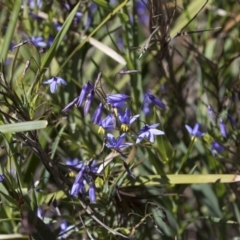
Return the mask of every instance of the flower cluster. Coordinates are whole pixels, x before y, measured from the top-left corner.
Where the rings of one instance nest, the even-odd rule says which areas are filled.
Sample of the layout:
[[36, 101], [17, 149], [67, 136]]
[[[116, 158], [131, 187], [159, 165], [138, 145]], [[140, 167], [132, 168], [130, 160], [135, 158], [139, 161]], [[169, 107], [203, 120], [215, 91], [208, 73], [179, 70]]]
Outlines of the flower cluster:
[[[93, 123], [99, 125], [98, 134], [105, 134], [107, 131], [118, 130], [125, 133], [129, 131], [132, 124], [139, 118], [140, 114], [132, 116], [130, 109], [127, 105], [130, 100], [130, 96], [123, 94], [107, 94], [105, 103], [101, 102], [92, 117]], [[95, 90], [93, 85], [90, 81], [83, 86], [83, 87], [80, 93], [79, 97], [72, 102], [67, 105], [63, 110], [63, 112], [67, 112], [73, 105], [73, 103], [77, 103], [79, 107], [84, 103], [84, 115], [88, 114], [90, 106], [94, 99], [95, 95]], [[136, 140], [136, 144], [140, 143], [144, 139], [146, 139], [152, 143], [154, 142], [154, 135], [162, 135], [165, 133], [163, 131], [156, 129], [159, 125], [159, 122], [150, 126], [146, 124], [143, 128], [136, 133], [137, 138]], [[111, 134], [107, 132], [106, 138], [107, 142], [106, 147], [110, 149], [114, 150], [118, 152], [123, 156], [121, 149], [125, 148], [132, 145], [134, 143], [124, 143], [125, 137], [126, 139], [126, 134], [121, 134], [117, 139]], [[144, 101], [150, 101], [150, 103], [162, 109], [165, 109], [165, 105], [157, 98], [151, 93], [144, 94]], [[107, 109], [113, 109], [106, 117], [102, 118], [104, 107]]]
[[[206, 134], [206, 133], [200, 131], [200, 124], [198, 123], [196, 123], [193, 129], [190, 126], [186, 125], [185, 126], [190, 135], [195, 138], [198, 137], [200, 137]], [[211, 142], [211, 144], [210, 149], [213, 156], [217, 153], [220, 154], [224, 151], [224, 149], [223, 145], [222, 145], [213, 139]], [[221, 118], [219, 118], [219, 130], [222, 136], [222, 137], [226, 139], [228, 136], [226, 125], [225, 121]], [[207, 111], [210, 118], [213, 123], [216, 123], [218, 119], [218, 115], [220, 115], [215, 111], [213, 110], [212, 106], [209, 105], [207, 108]], [[237, 126], [237, 122], [228, 112], [227, 114], [227, 119], [230, 123], [232, 127], [236, 127]]]
[[[151, 125], [145, 124], [142, 128], [137, 131], [133, 130], [132, 126], [140, 116], [140, 114], [132, 115], [128, 104], [131, 102], [131, 97], [125, 94], [106, 94], [104, 93], [100, 94], [96, 91], [95, 87], [91, 82], [87, 82], [83, 87], [78, 97], [75, 98], [61, 111], [66, 114], [74, 105], [78, 107], [83, 106], [83, 114], [85, 115], [89, 114], [92, 104], [95, 100], [95, 96], [106, 96], [106, 98], [102, 100], [93, 114], [91, 119], [94, 125], [98, 125], [98, 133], [104, 135], [105, 147], [118, 153], [125, 159], [127, 155], [123, 153], [123, 150], [133, 145], [134, 145], [133, 141], [129, 142], [125, 142], [126, 138], [130, 136], [131, 140], [135, 137], [135, 144], [140, 144], [144, 139], [149, 141], [150, 143], [154, 143], [154, 135], [163, 135], [165, 132], [156, 128], [161, 124], [157, 123]], [[69, 158], [66, 162], [67, 166], [74, 166], [74, 169], [78, 169], [78, 173], [73, 184], [70, 195], [77, 196], [80, 191], [83, 195], [88, 192], [90, 202], [96, 202], [96, 193], [94, 181], [94, 176], [98, 170], [96, 161], [94, 161], [88, 165], [83, 161], [79, 162], [77, 158], [71, 161], [70, 162]], [[148, 108], [155, 106], [161, 109], [165, 109], [166, 105], [151, 93], [149, 92], [143, 96], [143, 101], [148, 103]], [[66, 83], [61, 77], [56, 77], [44, 82], [44, 84], [49, 84], [52, 93], [56, 92], [57, 87], [60, 83], [66, 85]], [[123, 159], [123, 164], [127, 172], [130, 176], [134, 177], [133, 173], [130, 170], [126, 162]], [[111, 131], [119, 131], [119, 136], [116, 137]]]
[[[89, 196], [89, 199], [91, 203], [96, 202], [96, 196], [94, 180], [93, 176], [97, 173], [98, 169], [97, 161], [93, 160], [92, 160], [88, 166], [86, 162], [75, 159], [72, 161], [69, 159], [67, 159], [66, 164], [73, 167], [77, 170], [79, 171], [76, 177], [71, 190], [70, 194], [74, 196], [77, 196], [79, 192], [80, 192], [85, 195], [88, 191]], [[87, 184], [88, 186], [88, 190], [87, 189]]]

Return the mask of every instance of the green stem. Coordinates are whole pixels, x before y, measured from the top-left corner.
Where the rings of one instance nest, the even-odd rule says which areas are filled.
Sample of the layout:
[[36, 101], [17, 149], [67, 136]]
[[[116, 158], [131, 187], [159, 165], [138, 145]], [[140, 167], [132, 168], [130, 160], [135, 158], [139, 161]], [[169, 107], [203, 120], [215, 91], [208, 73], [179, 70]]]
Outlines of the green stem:
[[186, 162], [189, 157], [189, 156], [192, 151], [194, 144], [194, 143], [196, 139], [196, 137], [193, 137], [190, 144], [186, 154], [185, 155], [182, 159], [179, 167], [176, 173], [174, 174], [179, 174], [179, 173], [181, 170], [183, 166]]

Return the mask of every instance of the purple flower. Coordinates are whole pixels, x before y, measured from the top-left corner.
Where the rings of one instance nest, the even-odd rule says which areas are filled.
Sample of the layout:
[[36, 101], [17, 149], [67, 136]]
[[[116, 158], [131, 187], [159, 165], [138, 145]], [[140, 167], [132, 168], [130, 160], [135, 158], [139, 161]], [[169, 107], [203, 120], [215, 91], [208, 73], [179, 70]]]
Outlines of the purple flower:
[[77, 158], [72, 159], [68, 158], [66, 160], [66, 165], [73, 166], [77, 166], [79, 162], [79, 159]]
[[111, 105], [114, 108], [119, 108], [123, 107], [126, 103], [126, 99], [127, 101], [130, 97], [124, 94], [107, 94], [107, 103]]
[[139, 114], [134, 116], [131, 118], [130, 116], [131, 112], [130, 114], [130, 109], [128, 108], [127, 107], [124, 113], [120, 112], [119, 113], [119, 119], [122, 124], [121, 126], [121, 130], [125, 132], [127, 132], [129, 129], [129, 125], [130, 125], [140, 116]]
[[108, 133], [106, 137], [108, 143], [106, 143], [106, 147], [110, 149], [117, 150], [115, 151], [120, 152], [120, 149], [123, 148], [124, 148], [128, 147], [132, 145], [132, 143], [123, 143], [125, 139], [126, 135], [124, 132], [119, 138], [118, 136], [117, 140], [112, 134]]
[[95, 124], [100, 124], [101, 120], [101, 118], [103, 110], [103, 105], [101, 102], [98, 107], [94, 113], [92, 119], [92, 120], [94, 123]]
[[137, 13], [140, 19], [141, 24], [143, 25], [147, 25], [149, 20], [149, 14], [147, 5], [147, 1], [139, 0], [137, 1], [136, 2]]
[[[93, 184], [93, 179], [91, 174], [97, 173], [99, 167], [96, 161], [94, 160], [92, 160], [88, 166], [84, 161], [79, 162], [79, 164], [75, 167], [80, 170], [76, 177], [71, 190], [70, 194], [74, 196], [77, 196], [79, 192], [86, 194], [85, 184], [89, 183], [89, 191], [90, 200], [91, 203], [93, 199], [93, 195], [92, 190], [93, 192], [92, 186], [94, 183]], [[95, 198], [96, 200], [96, 197]]]
[[[80, 21], [83, 15], [81, 12], [76, 12], [76, 13], [73, 20], [74, 25], [78, 24]], [[69, 11], [71, 11], [70, 5], [67, 3], [65, 3], [65, 8]]]
[[40, 207], [38, 207], [37, 210], [37, 216], [41, 219], [43, 219], [44, 215], [43, 217], [43, 209]]
[[201, 132], [200, 129], [200, 124], [196, 123], [193, 129], [189, 126], [187, 125], [185, 125], [185, 127], [191, 136], [196, 137], [200, 137], [204, 135], [206, 133]]
[[104, 134], [105, 132], [105, 130], [114, 130], [116, 126], [115, 120], [115, 116], [113, 114], [109, 114], [108, 116], [101, 121], [99, 125], [100, 125], [100, 127], [98, 131], [99, 135], [100, 133]]
[[74, 16], [73, 23], [75, 27], [78, 23], [79, 24], [80, 21], [83, 15], [81, 12], [76, 12], [75, 17]]
[[76, 98], [65, 107], [62, 111], [64, 113], [68, 112], [77, 102], [78, 101], [78, 97]]
[[137, 144], [143, 140], [145, 138], [146, 138], [151, 142], [153, 143], [154, 141], [154, 135], [164, 135], [164, 132], [155, 128], [160, 125], [159, 124], [159, 123], [151, 125], [149, 125], [151, 126], [147, 125], [146, 125], [137, 133], [138, 135], [136, 143]]
[[72, 225], [68, 226], [67, 223], [67, 222], [64, 218], [61, 222], [60, 226], [61, 232], [60, 230], [59, 236], [61, 236], [61, 239], [65, 239], [68, 237], [66, 236], [62, 236], [64, 233], [69, 231], [69, 230], [74, 228], [74, 226]]
[[227, 138], [227, 132], [226, 127], [223, 120], [221, 118], [219, 124], [220, 131], [221, 133], [224, 138]]
[[94, 98], [95, 93], [93, 89], [87, 96], [87, 98], [85, 102], [84, 109], [84, 115], [87, 115], [89, 111], [91, 103]]
[[211, 106], [209, 104], [208, 106], [208, 114], [212, 121], [215, 122], [216, 120], [216, 116]]
[[0, 182], [3, 182], [5, 179], [5, 175], [4, 174], [0, 174]]
[[55, 93], [57, 89], [57, 86], [61, 84], [66, 85], [67, 85], [66, 81], [59, 77], [54, 77], [42, 83], [44, 84], [48, 84], [50, 85], [50, 89], [51, 93]]
[[211, 151], [213, 156], [215, 156], [216, 152], [219, 154], [220, 154], [224, 151], [224, 147], [215, 141], [211, 144]]
[[146, 93], [144, 97], [144, 102], [146, 99], [150, 100], [150, 102], [162, 109], [165, 109], [165, 104], [157, 98], [152, 94], [150, 93]]
[[44, 41], [43, 37], [33, 37], [35, 36], [31, 37], [29, 41], [33, 43], [34, 45], [38, 47], [45, 48], [47, 47], [47, 43]]
[[25, 2], [27, 2], [29, 6], [29, 8], [34, 9], [35, 7], [35, 3], [39, 9], [40, 8], [42, 7], [42, 0], [25, 0]]
[[151, 113], [151, 110], [149, 106], [150, 106], [151, 102], [151, 99], [150, 101], [149, 97], [144, 97], [143, 107], [143, 111], [145, 115], [147, 115]]
[[94, 183], [90, 183], [89, 186], [89, 197], [90, 203], [96, 202], [96, 194], [95, 187]]
[[94, 14], [97, 10], [97, 5], [93, 2], [92, 2], [89, 8], [88, 16], [86, 21], [84, 25], [86, 30], [87, 29], [88, 29], [93, 21], [93, 18]]
[[86, 166], [84, 161], [84, 163], [82, 167], [76, 177], [74, 183], [72, 187], [71, 192], [70, 194], [74, 196], [75, 196], [80, 192], [78, 191], [85, 192], [83, 181], [84, 180], [83, 177], [85, 176], [83, 176]]
[[81, 91], [80, 96], [79, 96], [77, 104], [79, 108], [81, 106], [84, 100], [87, 96], [94, 88], [91, 82], [87, 82], [83, 87]]
[[237, 121], [229, 114], [227, 114], [228, 119], [230, 122], [232, 126], [236, 127], [237, 125]]
[[64, 221], [63, 219], [60, 225], [61, 232], [59, 233], [61, 234], [65, 232], [67, 228], [67, 222], [64, 218]]

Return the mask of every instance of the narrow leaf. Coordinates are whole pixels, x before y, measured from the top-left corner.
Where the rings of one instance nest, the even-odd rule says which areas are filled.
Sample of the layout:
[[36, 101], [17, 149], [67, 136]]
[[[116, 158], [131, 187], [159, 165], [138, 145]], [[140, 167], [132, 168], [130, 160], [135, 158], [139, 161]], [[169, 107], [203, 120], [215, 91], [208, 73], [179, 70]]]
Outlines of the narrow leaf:
[[39, 121], [28, 121], [19, 123], [5, 124], [0, 126], [0, 132], [5, 133], [21, 132], [26, 131], [30, 131], [40, 129], [42, 129], [46, 127], [48, 123], [46, 120], [41, 120]]

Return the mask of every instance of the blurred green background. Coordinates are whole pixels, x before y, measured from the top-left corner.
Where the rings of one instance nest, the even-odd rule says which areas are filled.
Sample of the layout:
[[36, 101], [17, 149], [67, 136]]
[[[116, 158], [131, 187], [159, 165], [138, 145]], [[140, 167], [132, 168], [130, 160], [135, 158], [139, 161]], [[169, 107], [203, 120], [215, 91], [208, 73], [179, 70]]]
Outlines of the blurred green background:
[[[240, 239], [239, 165], [240, 141], [239, 137], [240, 63], [240, 6], [239, 1], [210, 1], [124, 0], [64, 1], [46, 0], [40, 1], [0, 0], [0, 133], [0, 172], [5, 178], [0, 184], [0, 239], [200, 239], [217, 240]], [[104, 135], [98, 134], [98, 127], [90, 120], [100, 102], [105, 103], [104, 117], [112, 111], [106, 103], [106, 94], [125, 93], [132, 98], [126, 103], [133, 115], [140, 114], [139, 119], [129, 128], [126, 141], [134, 144], [125, 150], [127, 158], [104, 147]], [[66, 160], [75, 158], [88, 164], [94, 159], [103, 170], [96, 173], [86, 173], [96, 187], [96, 203], [89, 203], [88, 195], [81, 193], [74, 197], [69, 194], [78, 171], [66, 165]], [[83, 107], [74, 106], [66, 114], [61, 111], [78, 96], [88, 80], [95, 84], [95, 97], [91, 104], [89, 114], [85, 116]], [[155, 143], [145, 140], [135, 145], [137, 132], [146, 124], [150, 125], [160, 123], [158, 129], [164, 131], [165, 135], [155, 136]], [[165, 110], [152, 105], [148, 115], [144, 110], [144, 94], [149, 91], [166, 105]], [[48, 85], [42, 83], [54, 77], [61, 77], [67, 84], [58, 87], [55, 93], [51, 93]], [[201, 124], [201, 130], [206, 134], [202, 137], [192, 137], [186, 129], [185, 124], [193, 127], [197, 123]], [[223, 136], [219, 126], [221, 118], [228, 134]], [[131, 178], [122, 162], [126, 162], [136, 178]], [[122, 133], [118, 124], [113, 133], [116, 138]], [[218, 143], [223, 151], [213, 151], [213, 142]], [[210, 118], [209, 105], [215, 118]], [[95, 82], [100, 72], [101, 80]], [[61, 223], [68, 223], [64, 228]]]

